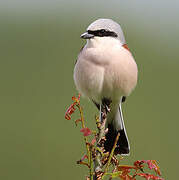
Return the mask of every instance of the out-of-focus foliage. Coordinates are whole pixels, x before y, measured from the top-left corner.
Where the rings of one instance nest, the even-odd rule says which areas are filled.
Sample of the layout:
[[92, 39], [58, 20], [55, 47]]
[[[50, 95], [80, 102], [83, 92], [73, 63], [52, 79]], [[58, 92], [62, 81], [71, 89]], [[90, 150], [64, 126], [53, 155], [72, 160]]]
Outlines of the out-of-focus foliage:
[[[26, 14], [26, 8], [21, 14], [17, 14], [17, 9], [12, 13], [8, 9], [0, 11], [0, 109], [0, 141], [1, 145], [0, 152], [0, 179], [7, 180], [50, 180], [69, 179], [78, 180], [87, 172], [85, 168], [80, 168], [74, 163], [84, 150], [80, 141], [75, 141], [82, 138], [76, 131], [73, 124], [64, 120], [64, 113], [71, 101], [71, 97], [76, 91], [73, 81], [73, 68], [78, 52], [84, 43], [79, 37], [88, 25], [97, 18], [102, 17], [111, 18], [120, 23], [124, 31], [127, 43], [137, 62], [139, 69], [139, 79], [137, 87], [123, 105], [125, 123], [131, 146], [131, 155], [124, 162], [131, 164], [137, 159], [154, 159], [159, 160], [164, 179], [177, 179], [179, 144], [177, 140], [179, 133], [178, 128], [179, 124], [178, 117], [178, 99], [179, 85], [178, 81], [179, 73], [178, 69], [179, 65], [178, 44], [178, 11], [174, 1], [167, 2], [161, 1], [120, 1], [116, 5], [116, 1], [103, 1], [103, 7], [100, 1], [81, 2], [81, 6], [71, 2], [67, 5], [59, 6], [44, 13], [32, 11], [30, 16]], [[89, 128], [94, 129], [94, 115], [97, 110], [90, 101], [82, 99], [85, 111], [85, 116]]]

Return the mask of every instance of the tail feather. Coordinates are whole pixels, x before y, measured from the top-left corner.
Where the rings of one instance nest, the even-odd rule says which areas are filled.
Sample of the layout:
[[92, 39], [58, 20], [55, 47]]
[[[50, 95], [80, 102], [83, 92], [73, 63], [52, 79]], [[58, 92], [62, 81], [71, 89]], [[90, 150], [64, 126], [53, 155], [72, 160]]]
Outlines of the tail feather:
[[[110, 107], [110, 106], [112, 101], [110, 99], [104, 98], [102, 102], [103, 106], [106, 107], [106, 106], [111, 108], [110, 109], [110, 112], [108, 112], [107, 119], [106, 128], [108, 128], [108, 131], [106, 135], [105, 134], [106, 140], [104, 146], [105, 150], [109, 152], [111, 151], [115, 142], [116, 136], [117, 138], [118, 133], [120, 133], [119, 139], [117, 143], [117, 145], [114, 152], [116, 154], [129, 155], [130, 147], [128, 140], [127, 134], [125, 128], [123, 117], [121, 104], [125, 101], [126, 97], [123, 96], [121, 99], [116, 112], [116, 106]], [[100, 112], [100, 120], [101, 118], [101, 105], [92, 100], [95, 105], [96, 105]]]
[[118, 111], [117, 111], [115, 115], [112, 119], [113, 120], [107, 120], [108, 122], [112, 122], [107, 125], [108, 127], [108, 133], [106, 135], [105, 150], [107, 151], [111, 151], [113, 146], [114, 145], [117, 134], [120, 133], [119, 139], [117, 143], [117, 145], [115, 149], [115, 154], [119, 154], [128, 155], [130, 150], [130, 148], [129, 144], [128, 139], [125, 128], [123, 117], [121, 103], [123, 102], [120, 102]]
[[116, 137], [119, 132], [120, 134], [119, 139], [116, 146], [114, 153], [116, 154], [120, 154], [127, 155], [129, 154], [129, 145], [125, 130], [124, 129], [120, 130], [117, 131], [113, 126], [113, 124], [108, 124], [108, 133], [106, 135], [106, 140], [104, 146], [105, 150], [110, 152], [112, 149], [115, 142]]

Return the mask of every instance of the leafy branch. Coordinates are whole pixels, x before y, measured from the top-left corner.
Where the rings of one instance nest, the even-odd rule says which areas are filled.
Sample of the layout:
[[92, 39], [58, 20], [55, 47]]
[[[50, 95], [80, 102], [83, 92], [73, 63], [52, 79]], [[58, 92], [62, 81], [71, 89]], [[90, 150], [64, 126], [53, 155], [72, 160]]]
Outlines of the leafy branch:
[[[89, 168], [89, 174], [86, 178], [86, 180], [103, 180], [105, 177], [109, 177], [109, 180], [117, 177], [122, 180], [136, 180], [136, 176], [145, 178], [147, 180], [153, 179], [154, 180], [165, 180], [159, 176], [161, 176], [160, 168], [155, 160], [141, 160], [135, 161], [132, 166], [128, 165], [119, 165], [119, 161], [114, 153], [115, 148], [118, 140], [120, 136], [119, 132], [116, 137], [115, 142], [112, 149], [110, 153], [105, 151], [104, 144], [106, 140], [105, 135], [105, 124], [107, 116], [107, 112], [103, 113], [102, 118], [102, 122], [100, 122], [98, 117], [96, 117], [96, 123], [98, 132], [90, 130], [89, 128], [85, 126], [85, 121], [83, 113], [83, 109], [80, 103], [80, 95], [77, 97], [73, 96], [72, 98], [73, 102], [66, 111], [65, 115], [65, 119], [71, 120], [71, 115], [78, 109], [80, 114], [80, 118], [75, 121], [76, 126], [80, 122], [82, 127], [80, 131], [83, 135], [84, 142], [86, 149], [86, 153], [81, 159], [76, 162]], [[154, 171], [156, 175], [150, 174], [143, 171], [147, 168]], [[89, 136], [93, 137], [91, 141], [89, 140]], [[119, 158], [122, 159], [122, 156]], [[112, 169], [112, 171], [109, 170]]]

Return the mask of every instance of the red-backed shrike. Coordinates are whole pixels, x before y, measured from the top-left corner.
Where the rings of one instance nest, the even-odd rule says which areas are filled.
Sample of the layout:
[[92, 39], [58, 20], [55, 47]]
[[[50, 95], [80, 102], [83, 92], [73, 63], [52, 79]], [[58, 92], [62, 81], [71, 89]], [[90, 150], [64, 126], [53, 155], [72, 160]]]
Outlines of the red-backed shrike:
[[117, 134], [119, 131], [120, 135], [115, 151], [117, 154], [121, 154], [125, 155], [129, 154], [130, 148], [124, 124], [121, 106], [122, 101], [124, 101], [126, 96], [128, 96], [135, 87], [137, 83], [137, 79], [138, 71], [136, 63], [126, 43], [124, 35], [122, 30], [119, 24], [110, 19], [98, 19], [89, 25], [86, 32], [81, 35], [81, 38], [86, 39], [87, 43], [80, 52], [74, 69], [74, 80], [78, 91], [83, 95], [87, 97], [94, 102], [100, 111], [100, 116], [101, 118], [101, 113], [106, 107], [110, 106], [110, 110], [107, 115], [106, 129], [108, 127], [108, 132], [106, 135], [105, 149], [109, 152], [112, 148]]

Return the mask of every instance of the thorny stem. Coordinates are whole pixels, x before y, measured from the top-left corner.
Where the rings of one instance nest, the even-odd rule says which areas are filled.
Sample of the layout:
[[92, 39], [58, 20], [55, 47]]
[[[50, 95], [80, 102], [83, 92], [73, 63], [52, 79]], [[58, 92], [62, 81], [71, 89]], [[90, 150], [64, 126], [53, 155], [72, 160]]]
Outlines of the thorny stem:
[[102, 156], [103, 158], [104, 156], [104, 154], [102, 150], [98, 147], [96, 147], [96, 150], [100, 152]]
[[103, 136], [104, 138], [105, 134], [105, 129], [106, 117], [105, 118], [102, 123], [99, 131], [99, 136], [98, 143], [99, 143]]
[[[101, 155], [102, 157], [101, 151], [99, 150], [101, 145], [100, 144], [102, 137], [106, 136], [105, 135], [105, 125], [107, 118], [107, 114], [105, 111], [102, 118], [102, 122], [100, 122], [100, 125], [98, 127], [99, 134], [98, 136], [97, 143], [97, 147], [96, 156], [94, 160], [94, 164], [95, 178], [96, 180], [97, 173], [102, 170]], [[96, 119], [97, 122], [95, 123], [99, 124], [98, 119]]]
[[[105, 136], [105, 130], [106, 116], [103, 120], [103, 121], [98, 129], [99, 131], [99, 136], [97, 140], [97, 146], [100, 150], [100, 142], [103, 136]], [[97, 151], [95, 161], [94, 165], [95, 163], [95, 172], [99, 171], [100, 169], [101, 171], [101, 165], [102, 167], [101, 163], [101, 159], [100, 161], [101, 157], [101, 152], [99, 151]]]

